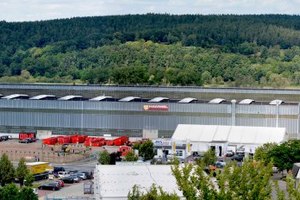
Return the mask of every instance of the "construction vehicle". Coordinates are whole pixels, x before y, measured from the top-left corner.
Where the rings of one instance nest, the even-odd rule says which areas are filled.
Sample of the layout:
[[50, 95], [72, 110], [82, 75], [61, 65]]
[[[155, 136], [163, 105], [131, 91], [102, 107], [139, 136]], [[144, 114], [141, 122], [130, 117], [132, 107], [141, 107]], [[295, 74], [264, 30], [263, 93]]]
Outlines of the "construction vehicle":
[[50, 166], [48, 162], [26, 162], [26, 165], [28, 169], [33, 175], [35, 180], [49, 179], [48, 178], [49, 174], [50, 173], [48, 172], [53, 170], [53, 167]]

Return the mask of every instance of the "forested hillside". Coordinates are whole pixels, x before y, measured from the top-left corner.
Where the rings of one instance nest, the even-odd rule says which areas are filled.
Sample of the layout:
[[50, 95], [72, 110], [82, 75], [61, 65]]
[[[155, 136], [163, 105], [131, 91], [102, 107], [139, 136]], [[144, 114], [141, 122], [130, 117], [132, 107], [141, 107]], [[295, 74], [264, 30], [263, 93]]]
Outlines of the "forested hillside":
[[251, 15], [247, 16], [225, 15], [216, 16], [188, 15], [161, 15], [149, 14], [147, 15], [138, 15], [95, 17], [77, 18], [35, 22], [22, 22], [14, 23], [0, 22], [0, 81], [5, 82], [68, 82], [123, 84], [186, 85], [214, 85], [237, 86], [264, 86], [279, 87], [298, 86], [300, 82], [300, 16], [274, 15]]

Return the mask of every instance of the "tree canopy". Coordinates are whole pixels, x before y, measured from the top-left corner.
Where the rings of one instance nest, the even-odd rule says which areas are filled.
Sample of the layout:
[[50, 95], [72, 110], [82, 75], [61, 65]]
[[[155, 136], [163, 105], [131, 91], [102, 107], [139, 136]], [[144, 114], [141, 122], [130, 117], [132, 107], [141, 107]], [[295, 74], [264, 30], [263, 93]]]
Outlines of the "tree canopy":
[[15, 174], [15, 170], [12, 163], [11, 162], [6, 154], [3, 154], [0, 159], [0, 182], [1, 186], [3, 186], [8, 183], [10, 183], [14, 180]]

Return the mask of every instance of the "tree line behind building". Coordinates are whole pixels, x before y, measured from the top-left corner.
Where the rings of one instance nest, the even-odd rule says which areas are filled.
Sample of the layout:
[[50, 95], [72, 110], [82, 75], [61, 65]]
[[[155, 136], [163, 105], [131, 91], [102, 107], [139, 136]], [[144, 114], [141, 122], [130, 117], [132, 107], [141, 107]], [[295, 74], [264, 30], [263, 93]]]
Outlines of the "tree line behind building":
[[0, 22], [0, 82], [51, 82], [103, 84], [146, 85], [211, 85], [265, 87], [263, 86], [280, 87], [298, 86], [300, 82], [300, 67], [299, 63], [300, 47], [300, 30], [299, 16], [277, 15], [213, 15], [209, 16], [195, 15], [164, 15], [149, 14], [145, 15], [135, 15], [77, 18], [35, 22], [22, 22], [14, 23]]

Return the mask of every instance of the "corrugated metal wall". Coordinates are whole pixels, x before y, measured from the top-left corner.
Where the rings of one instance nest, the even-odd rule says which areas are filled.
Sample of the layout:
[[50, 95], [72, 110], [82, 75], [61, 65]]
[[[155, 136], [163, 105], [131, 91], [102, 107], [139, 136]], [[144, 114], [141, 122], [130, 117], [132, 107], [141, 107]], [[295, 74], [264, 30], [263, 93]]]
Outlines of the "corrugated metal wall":
[[[169, 105], [169, 111], [143, 111], [143, 105], [150, 105], [149, 103], [133, 102], [101, 102], [79, 101], [60, 101], [52, 100], [48, 101], [38, 100], [0, 100], [0, 132], [9, 132], [25, 130], [48, 129], [56, 131], [60, 133], [66, 133], [73, 130], [91, 133], [96, 133], [107, 130], [124, 130], [128, 133], [132, 132], [141, 134], [143, 129], [153, 129], [170, 136], [178, 124], [195, 124], [218, 125], [231, 125], [232, 121], [232, 104], [189, 104], [167, 103], [160, 103], [154, 105]], [[270, 105], [237, 105], [235, 107], [235, 124], [246, 126], [265, 126], [276, 127], [276, 121], [277, 107]], [[287, 132], [293, 137], [298, 136], [299, 114], [299, 105], [280, 105], [278, 108], [278, 126], [287, 128]]]

